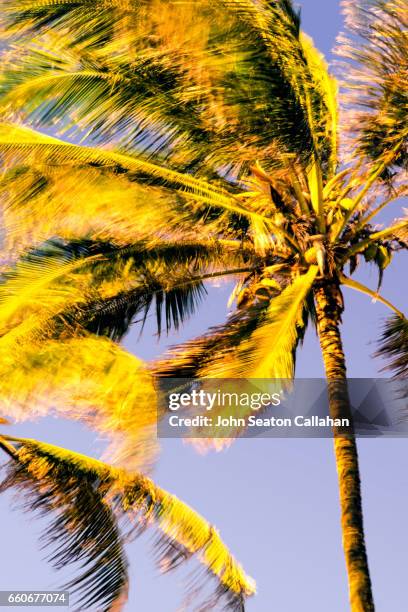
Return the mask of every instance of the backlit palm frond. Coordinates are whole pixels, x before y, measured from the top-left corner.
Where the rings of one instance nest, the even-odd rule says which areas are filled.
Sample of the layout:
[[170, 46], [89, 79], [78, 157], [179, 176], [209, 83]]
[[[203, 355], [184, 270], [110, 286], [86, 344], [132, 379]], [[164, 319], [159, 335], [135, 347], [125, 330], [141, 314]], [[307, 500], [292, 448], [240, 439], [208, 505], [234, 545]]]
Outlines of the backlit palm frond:
[[340, 38], [339, 53], [346, 60], [342, 63], [346, 90], [343, 100], [345, 110], [344, 127], [349, 132], [352, 147], [371, 160], [385, 162], [381, 178], [391, 178], [395, 168], [407, 168], [407, 160], [408, 134], [406, 126], [406, 118], [408, 110], [407, 75], [408, 68], [407, 9], [405, 0], [392, 0], [388, 2], [381, 0], [363, 0], [359, 2], [343, 0], [343, 5], [348, 33]]
[[201, 376], [211, 378], [272, 378], [291, 379], [294, 373], [294, 351], [302, 335], [300, 328], [304, 325], [303, 312], [306, 299], [317, 273], [317, 269], [312, 266], [308, 273], [299, 277], [268, 303], [264, 303], [236, 313], [226, 325], [215, 328], [208, 335], [189, 342], [172, 350], [168, 358], [153, 365], [153, 370], [160, 376], [176, 378]]
[[317, 133], [315, 137], [318, 143], [321, 139], [326, 145], [321, 152], [321, 160], [327, 171], [328, 177], [333, 178], [336, 174], [338, 162], [338, 138], [339, 134], [338, 115], [338, 84], [336, 80], [329, 72], [328, 66], [323, 55], [315, 48], [311, 38], [302, 33], [300, 37], [302, 48], [310, 75], [309, 93], [311, 100], [311, 109], [313, 124]]
[[96, 605], [106, 610], [120, 609], [127, 598], [127, 562], [123, 548], [123, 543], [116, 520], [110, 507], [106, 504], [100, 491], [94, 487], [89, 473], [81, 472], [74, 463], [65, 466], [64, 473], [61, 465], [53, 469], [46, 459], [38, 453], [34, 458], [35, 452], [19, 443], [18, 450], [13, 446], [9, 445], [13, 458], [7, 468], [7, 475], [1, 486], [2, 491], [13, 487], [22, 495], [30, 492], [30, 502], [25, 501], [23, 508], [36, 511], [43, 515], [56, 515], [42, 539], [43, 545], [53, 545], [54, 551], [49, 557], [55, 568], [62, 568], [67, 564], [82, 561], [83, 572], [67, 586], [80, 594], [81, 609]]
[[[174, 243], [213, 243], [219, 237], [243, 238], [249, 225], [246, 219], [219, 209], [214, 209], [188, 198], [188, 194], [174, 193], [170, 188], [148, 185], [143, 180], [139, 182], [106, 168], [39, 165], [14, 165], [3, 174], [0, 183], [1, 206], [4, 232], [2, 254], [3, 259], [11, 263], [28, 250], [32, 250], [48, 239], [56, 237], [70, 242], [82, 239], [123, 247], [143, 241], [152, 246], [174, 240]], [[219, 242], [217, 252], [222, 249]], [[247, 242], [246, 251], [251, 246]]]
[[[217, 4], [209, 1], [180, 3], [157, 0], [153, 2], [97, 2], [91, 18], [89, 1], [76, 2], [7, 4], [9, 16], [20, 24], [37, 25], [36, 40], [42, 27], [52, 26], [58, 36], [59, 50], [55, 58], [55, 45], [49, 45], [49, 51], [26, 50], [31, 37], [23, 39], [22, 48], [6, 67], [3, 87], [10, 100], [20, 97], [22, 106], [32, 110], [35, 118], [47, 121], [59, 116], [70, 117], [69, 126], [80, 125], [93, 137], [118, 138], [126, 132], [126, 146], [164, 154], [178, 165], [204, 171], [228, 172], [231, 178], [243, 172], [255, 158], [266, 164], [284, 165], [287, 154], [309, 160], [313, 153], [327, 170], [328, 159], [333, 167], [335, 156], [333, 98], [326, 67], [319, 59], [316, 71], [317, 52], [300, 36], [299, 17], [289, 1], [225, 0]], [[33, 56], [43, 53], [40, 72]], [[100, 22], [94, 33], [88, 22], [89, 18]], [[75, 62], [65, 61], [66, 53], [76, 54]], [[106, 15], [108, 4], [112, 15]], [[47, 49], [46, 39], [40, 44]]]
[[299, 340], [298, 327], [302, 327], [303, 323], [302, 314], [305, 300], [312, 286], [317, 273], [317, 268], [312, 266], [306, 274], [297, 278], [293, 283], [284, 289], [280, 295], [272, 299], [264, 320], [256, 328], [247, 340], [241, 341], [236, 350], [229, 354], [213, 355], [205, 365], [200, 374], [205, 377], [222, 378], [266, 378], [291, 379], [294, 374], [294, 352]]
[[193, 212], [185, 207], [166, 189], [129, 181], [125, 178], [96, 168], [39, 168], [19, 167], [10, 169], [3, 177], [0, 186], [2, 201], [2, 213], [4, 233], [2, 256], [10, 262], [49, 239], [57, 236], [63, 240], [72, 241], [85, 237], [89, 240], [112, 243], [120, 247], [144, 240], [154, 243], [164, 236], [183, 234], [184, 238], [208, 235], [211, 228], [204, 225], [199, 218], [192, 220]]
[[51, 548], [49, 559], [55, 568], [61, 569], [70, 564], [81, 563], [80, 574], [66, 586], [77, 599], [77, 606], [71, 598], [72, 609], [81, 610], [86, 609], [121, 610], [127, 600], [128, 582], [127, 561], [124, 550], [124, 543], [111, 507], [105, 502], [102, 485], [95, 486], [96, 476], [88, 466], [84, 457], [82, 466], [71, 459], [67, 451], [60, 451], [65, 460], [48, 453], [47, 445], [22, 441], [14, 445], [8, 444], [13, 456], [6, 468], [6, 475], [0, 486], [0, 491], [15, 489], [19, 494], [24, 509], [51, 518], [47, 530], [42, 537], [43, 547]]
[[0, 388], [2, 412], [18, 419], [24, 419], [54, 411], [69, 418], [83, 419], [107, 436], [113, 435], [112, 452], [115, 445], [119, 454], [136, 456], [140, 449], [139, 439], [153, 439], [147, 430], [155, 424], [154, 392], [149, 375], [144, 372], [142, 363], [108, 340], [84, 335], [85, 326], [80, 325], [89, 312], [89, 301], [101, 295], [102, 288], [98, 285], [98, 271], [106, 283], [120, 280], [120, 288], [126, 287], [128, 279], [124, 273], [124, 265], [120, 268], [121, 276], [117, 280], [112, 262], [104, 261], [102, 269], [92, 267], [100, 255], [84, 250], [82, 256], [78, 245], [78, 254], [57, 244], [43, 246], [43, 252], [30, 253], [4, 274], [0, 290], [0, 323], [2, 332], [0, 339], [2, 378]]
[[171, 66], [167, 57], [155, 50], [143, 49], [134, 60], [132, 54], [128, 57], [107, 47], [103, 47], [104, 58], [97, 56], [73, 48], [70, 39], [66, 40], [63, 33], [49, 34], [38, 43], [26, 44], [18, 52], [5, 54], [1, 86], [1, 108], [6, 118], [18, 105], [31, 125], [54, 125], [59, 122], [59, 134], [68, 133], [91, 142], [122, 141], [130, 143], [133, 150], [166, 151], [168, 142], [174, 137], [174, 128], [166, 124], [166, 117], [179, 74]]
[[[59, 285], [44, 287], [44, 308], [39, 300], [34, 300], [35, 314], [47, 322], [50, 337], [76, 335], [85, 329], [119, 341], [127, 331], [135, 316], [139, 314], [145, 319], [150, 308], [155, 305], [158, 332], [161, 332], [163, 313], [167, 332], [172, 325], [176, 328], [195, 310], [205, 291], [203, 284], [205, 278], [227, 274], [245, 261], [245, 270], [250, 265], [248, 251], [241, 251], [236, 242], [211, 239], [201, 241], [153, 239], [139, 242], [120, 247], [109, 242], [82, 240], [68, 242], [57, 240], [48, 241], [26, 255], [17, 267], [17, 271], [8, 272], [18, 277], [21, 289], [30, 295], [31, 283], [44, 284], [43, 274], [50, 262], [57, 267], [67, 260], [78, 261], [79, 273], [69, 276], [69, 286], [72, 292], [76, 288], [75, 301], [59, 302], [51, 312], [49, 308], [55, 291], [59, 296]], [[24, 267], [24, 261], [32, 259], [36, 263], [29, 268], [31, 273], [27, 279], [17, 272], [20, 264]], [[67, 283], [61, 268], [60, 283]], [[7, 281], [3, 288], [5, 293], [9, 291]], [[27, 305], [21, 302], [20, 306], [27, 312]]]
[[205, 335], [189, 341], [184, 344], [174, 346], [163, 358], [152, 364], [153, 373], [160, 377], [171, 378], [194, 378], [200, 376], [203, 368], [213, 354], [220, 355], [228, 354], [239, 346], [240, 342], [250, 336], [258, 324], [262, 322], [265, 316], [266, 305], [262, 303], [245, 309], [239, 310], [231, 316], [226, 324], [211, 328]]
[[21, 342], [17, 344], [9, 341], [7, 334], [0, 339], [1, 368], [0, 399], [0, 413], [18, 421], [55, 414], [62, 418], [78, 420], [87, 424], [112, 443], [106, 452], [112, 462], [130, 465], [148, 465], [155, 455], [154, 432], [157, 416], [155, 393], [151, 378], [141, 361], [109, 340], [90, 336], [75, 337], [66, 339]]
[[405, 380], [408, 376], [408, 320], [396, 315], [394, 315], [386, 320], [383, 328], [382, 335], [378, 343], [379, 347], [376, 355], [388, 361], [388, 365], [384, 369], [394, 372], [395, 376]]
[[[6, 268], [2, 276], [0, 286], [0, 336], [9, 335], [13, 337], [13, 341], [17, 341], [27, 335], [38, 335], [42, 336], [52, 334], [55, 329], [53, 321], [58, 314], [69, 308], [81, 309], [86, 300], [84, 285], [87, 280], [87, 275], [83, 273], [84, 260], [73, 261], [66, 257], [50, 257], [46, 260], [39, 254], [31, 253], [10, 268]], [[93, 255], [86, 261], [89, 266], [98, 256]]]
[[171, 187], [177, 193], [201, 204], [235, 213], [249, 219], [255, 218], [267, 222], [266, 218], [245, 208], [233, 194], [226, 191], [222, 188], [186, 173], [177, 172], [164, 166], [159, 166], [140, 157], [136, 157], [111, 150], [100, 148], [84, 147], [66, 142], [20, 125], [3, 123], [0, 127], [0, 151], [6, 160], [10, 159], [15, 163], [22, 163], [31, 165], [40, 164], [75, 167], [82, 166], [96, 166], [110, 169], [114, 172], [126, 172], [130, 177]]
[[[195, 265], [190, 255], [195, 251], [196, 256], [200, 251], [200, 245], [189, 245], [180, 243], [168, 247], [168, 261], [165, 257], [165, 249], [147, 249], [140, 245], [134, 245], [128, 248], [125, 253], [113, 254], [112, 271], [111, 278], [104, 275], [105, 266], [98, 272], [99, 280], [95, 283], [94, 294], [82, 310], [73, 312], [72, 320], [82, 328], [97, 334], [107, 336], [115, 340], [121, 340], [139, 313], [143, 325], [150, 310], [154, 307], [158, 334], [160, 335], [164, 321], [166, 333], [173, 327], [178, 330], [179, 325], [195, 312], [205, 293], [199, 270], [194, 271]], [[211, 256], [202, 244], [202, 267], [211, 260]], [[176, 259], [179, 252], [180, 259]]]
[[87, 567], [85, 575], [73, 581], [71, 587], [79, 592], [81, 609], [89, 609], [96, 605], [105, 605], [104, 609], [121, 609], [122, 605], [117, 585], [122, 585], [121, 592], [123, 598], [123, 554], [117, 542], [117, 526], [103, 517], [113, 510], [129, 536], [137, 536], [150, 526], [156, 531], [156, 552], [159, 568], [164, 572], [174, 569], [184, 562], [196, 556], [208, 574], [216, 578], [218, 586], [213, 597], [200, 608], [197, 585], [188, 598], [190, 609], [211, 610], [219, 604], [225, 604], [227, 609], [243, 612], [245, 598], [254, 593], [254, 584], [231, 555], [219, 536], [217, 531], [189, 507], [142, 475], [112, 468], [96, 460], [50, 445], [30, 440], [8, 438], [8, 444], [13, 443], [15, 455], [7, 465], [8, 475], [2, 488], [16, 487], [26, 496], [27, 489], [35, 500], [26, 504], [28, 508], [56, 516], [46, 537], [46, 543], [52, 544], [57, 536], [60, 545], [51, 557], [57, 567], [84, 558]]
[[[285, 144], [288, 150], [309, 161], [313, 153], [324, 169], [333, 175], [337, 162], [337, 87], [334, 78], [329, 75], [327, 65], [322, 56], [315, 48], [312, 40], [300, 31], [300, 16], [290, 0], [252, 2], [251, 0], [226, 0], [225, 4], [235, 9], [255, 32], [258, 39], [263, 41], [266, 52], [265, 66], [269, 64], [269, 77], [275, 86], [274, 90], [270, 92], [274, 103], [279, 109], [279, 99], [284, 99], [283, 88], [288, 87], [286, 103], [292, 102], [291, 107], [287, 106], [286, 125], [281, 127], [281, 144]], [[285, 138], [290, 134], [290, 123], [293, 111], [298, 112], [294, 125], [298, 131], [298, 135], [302, 140], [293, 141], [292, 147]], [[284, 111], [281, 118], [284, 123]]]
[[236, 310], [229, 316], [226, 323], [210, 328], [208, 332], [183, 344], [171, 347], [167, 354], [152, 364], [152, 370], [155, 375], [163, 378], [186, 379], [198, 377], [212, 355], [218, 355], [229, 354], [237, 349], [240, 343], [249, 338], [257, 327], [264, 321], [271, 297], [281, 292], [282, 285], [287, 284], [287, 277], [290, 268], [283, 263], [272, 267], [272, 272], [280, 274], [279, 281], [274, 279], [259, 279], [255, 269], [247, 274], [237, 274], [237, 281], [229, 300], [228, 306], [235, 302], [237, 306]]
[[166, 326], [177, 325], [194, 310], [203, 290], [200, 273], [235, 257], [235, 251], [223, 253], [215, 240], [211, 243], [163, 242], [154, 246], [141, 243], [120, 249], [109, 244], [84, 241], [66, 244], [54, 241], [29, 254], [6, 274], [1, 288], [2, 300], [0, 311], [3, 334], [0, 340], [2, 370], [0, 390], [4, 413], [22, 419], [54, 412], [64, 417], [84, 420], [105, 436], [112, 437], [111, 452], [119, 453], [118, 460], [149, 461], [152, 433], [157, 417], [151, 381], [139, 361], [112, 343], [94, 337], [84, 336], [85, 330], [119, 339], [125, 332], [138, 312], [145, 316], [149, 307], [155, 301], [159, 330], [164, 305]]
[[[171, 328], [176, 329], [192, 315], [196, 312], [198, 307], [206, 293], [205, 280], [211, 278], [235, 275], [241, 272], [239, 268], [223, 269], [216, 272], [206, 274], [194, 273], [188, 265], [177, 265], [176, 269], [164, 262], [157, 262], [153, 269], [144, 266], [138, 269], [139, 279], [127, 288], [120, 278], [117, 282], [103, 282], [103, 292], [100, 288], [94, 297], [78, 314], [74, 313], [75, 322], [85, 329], [99, 335], [104, 335], [116, 340], [121, 340], [139, 313], [138, 323], [142, 323], [142, 328], [149, 313], [153, 310], [156, 321], [158, 336], [162, 333], [163, 327], [167, 334]], [[247, 271], [248, 267], [241, 270]]]

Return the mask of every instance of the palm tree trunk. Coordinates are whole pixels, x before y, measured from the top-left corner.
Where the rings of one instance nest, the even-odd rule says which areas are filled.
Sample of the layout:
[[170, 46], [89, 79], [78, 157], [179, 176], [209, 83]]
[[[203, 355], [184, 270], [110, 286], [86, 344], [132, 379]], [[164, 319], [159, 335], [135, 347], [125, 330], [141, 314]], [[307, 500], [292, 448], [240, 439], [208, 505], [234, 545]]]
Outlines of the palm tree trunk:
[[[348, 575], [350, 603], [352, 612], [374, 612], [374, 605], [365, 544], [357, 447], [352, 427], [345, 432], [340, 429], [334, 429], [334, 448], [338, 477], [341, 508], [341, 519], [344, 551]], [[336, 282], [319, 287], [315, 292], [318, 331], [328, 385], [330, 416], [334, 418], [348, 418], [352, 422], [346, 376], [346, 366], [339, 326], [341, 321], [342, 305], [341, 294]]]

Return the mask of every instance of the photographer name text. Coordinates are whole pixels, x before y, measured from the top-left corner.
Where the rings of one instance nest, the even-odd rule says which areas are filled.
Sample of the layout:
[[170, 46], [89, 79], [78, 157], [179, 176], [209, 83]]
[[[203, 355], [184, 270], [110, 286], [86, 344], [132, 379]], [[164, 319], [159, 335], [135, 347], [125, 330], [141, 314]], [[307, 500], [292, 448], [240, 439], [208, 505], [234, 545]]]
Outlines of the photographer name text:
[[225, 417], [219, 416], [215, 418], [209, 416], [199, 415], [192, 417], [182, 417], [178, 415], [172, 415], [168, 417], [168, 422], [171, 427], [234, 427], [240, 428], [241, 427], [297, 427], [350, 427], [350, 420], [346, 418], [341, 419], [337, 418], [312, 416], [311, 417], [297, 416], [293, 418], [285, 417], [286, 418], [273, 417], [263, 418], [258, 416], [252, 415], [246, 418], [230, 416]]

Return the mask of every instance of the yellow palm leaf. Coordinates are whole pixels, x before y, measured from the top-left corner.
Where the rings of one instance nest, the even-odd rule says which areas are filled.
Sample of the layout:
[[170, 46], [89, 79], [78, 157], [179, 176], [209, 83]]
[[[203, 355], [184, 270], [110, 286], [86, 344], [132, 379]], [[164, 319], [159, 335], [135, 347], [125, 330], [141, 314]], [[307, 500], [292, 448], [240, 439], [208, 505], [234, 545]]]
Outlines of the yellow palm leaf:
[[[149, 526], [156, 529], [159, 567], [163, 571], [171, 570], [194, 555], [211, 575], [217, 579], [218, 587], [214, 597], [206, 602], [205, 609], [210, 610], [219, 603], [225, 603], [233, 610], [242, 610], [244, 599], [255, 592], [254, 581], [247, 576], [224, 544], [215, 528], [209, 524], [191, 508], [141, 474], [117, 469], [91, 458], [51, 445], [32, 440], [6, 437], [13, 457], [9, 464], [9, 479], [6, 486], [20, 486], [21, 490], [29, 489], [34, 496], [32, 503], [43, 510], [56, 513], [60, 520], [56, 524], [59, 528], [59, 556], [64, 554], [66, 545], [80, 542], [85, 563], [92, 561], [92, 557], [88, 561], [89, 547], [86, 530], [88, 517], [95, 519], [100, 532], [99, 542], [104, 542], [103, 536], [107, 528], [106, 523], [101, 523], [100, 504], [110, 507], [122, 520], [126, 518], [130, 525], [130, 533], [139, 534]], [[88, 487], [99, 496], [89, 508]], [[71, 554], [65, 555], [69, 562], [74, 555], [70, 547]], [[92, 592], [86, 592], [85, 598], [93, 598]], [[94, 577], [101, 568], [97, 566], [93, 571]], [[197, 605], [197, 588], [193, 594]], [[120, 553], [117, 549], [112, 552], [114, 557]], [[63, 527], [66, 523], [69, 528], [67, 534]], [[105, 597], [114, 596], [108, 590]], [[106, 538], [106, 547], [112, 540]], [[103, 554], [103, 543], [99, 552]]]
[[315, 93], [319, 92], [325, 108], [321, 109], [320, 118], [324, 118], [324, 124], [316, 127], [324, 131], [331, 142], [330, 163], [330, 172], [333, 177], [335, 174], [337, 165], [338, 143], [338, 84], [334, 77], [329, 74], [328, 67], [323, 55], [315, 47], [311, 38], [301, 31], [300, 40], [310, 73], [312, 77], [312, 82], [311, 91]]
[[122, 349], [110, 340], [91, 336], [38, 342], [30, 340], [23, 343], [10, 343], [5, 335], [0, 341], [0, 413], [17, 421], [28, 420], [53, 414], [62, 418], [78, 420], [87, 424], [111, 442], [106, 454], [114, 462], [140, 467], [149, 465], [155, 454], [155, 434], [157, 418], [156, 397], [152, 379], [139, 359]]
[[208, 183], [202, 179], [198, 179], [189, 174], [184, 174], [139, 158], [103, 148], [95, 148], [76, 145], [16, 124], [0, 123], [0, 150], [6, 155], [29, 164], [42, 163], [53, 165], [66, 165], [73, 166], [96, 165], [106, 168], [121, 169], [131, 173], [139, 173], [162, 181], [199, 202], [240, 214], [249, 218], [256, 218], [268, 221], [265, 217], [244, 208], [234, 196], [226, 191]]
[[[14, 339], [20, 336], [23, 328], [27, 334], [29, 329], [39, 330], [41, 334], [45, 334], [47, 325], [56, 314], [73, 306], [79, 307], [85, 303], [85, 297], [83, 284], [87, 279], [87, 275], [76, 274], [85, 263], [89, 264], [102, 258], [98, 255], [91, 256], [85, 260], [67, 261], [51, 258], [45, 262], [42, 257], [34, 255], [20, 261], [15, 268], [7, 270], [3, 278], [3, 282], [0, 287], [0, 344], [13, 327]], [[80, 279], [79, 283], [73, 280]]]
[[294, 352], [298, 339], [297, 329], [301, 322], [301, 315], [305, 300], [317, 275], [317, 267], [312, 265], [307, 273], [299, 277], [278, 296], [272, 300], [265, 318], [248, 339], [244, 340], [235, 350], [230, 353], [217, 355], [207, 363], [201, 371], [202, 376], [210, 378], [265, 378], [288, 379], [292, 378], [294, 371]]
[[118, 246], [131, 244], [143, 240], [153, 244], [163, 236], [180, 236], [182, 231], [184, 241], [189, 236], [195, 240], [199, 226], [201, 239], [210, 234], [211, 225], [192, 223], [187, 212], [176, 206], [175, 197], [165, 189], [132, 182], [122, 177], [110, 175], [92, 168], [71, 168], [61, 167], [47, 172], [45, 168], [38, 172], [15, 173], [3, 181], [2, 198], [4, 236], [3, 257], [8, 261], [18, 258], [21, 253], [38, 245], [50, 238], [57, 236], [68, 241], [82, 239], [111, 242]]

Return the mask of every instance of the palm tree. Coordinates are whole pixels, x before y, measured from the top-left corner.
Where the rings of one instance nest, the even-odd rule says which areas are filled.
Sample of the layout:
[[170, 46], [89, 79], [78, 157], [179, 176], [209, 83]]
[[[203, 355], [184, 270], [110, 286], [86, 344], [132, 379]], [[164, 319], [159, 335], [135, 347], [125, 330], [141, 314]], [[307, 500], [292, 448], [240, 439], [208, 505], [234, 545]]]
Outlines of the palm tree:
[[[119, 438], [134, 434], [143, 453], [154, 418], [149, 410], [134, 410], [134, 399], [127, 402], [128, 411], [114, 409], [130, 386], [119, 384], [118, 403], [110, 402], [104, 380], [106, 351], [120, 351], [116, 345], [140, 312], [143, 321], [154, 304], [160, 331], [164, 314], [167, 331], [193, 313], [208, 278], [236, 277], [236, 311], [225, 324], [172, 351], [171, 355], [154, 366], [155, 375], [176, 377], [293, 378], [296, 352], [309, 323], [317, 327], [328, 383], [330, 414], [335, 417], [350, 414], [340, 325], [343, 309], [342, 286], [348, 286], [386, 304], [394, 313], [385, 328], [380, 349], [400, 377], [407, 375], [408, 319], [379, 292], [383, 273], [395, 252], [407, 247], [407, 219], [401, 218], [384, 229], [374, 226], [376, 215], [406, 192], [407, 146], [405, 72], [407, 61], [404, 0], [343, 2], [349, 34], [340, 39], [342, 92], [313, 43], [300, 29], [300, 18], [289, 0], [232, 0], [191, 2], [100, 0], [6, 0], [1, 108], [0, 147], [6, 168], [3, 178], [5, 236], [1, 350], [16, 358], [5, 360], [2, 397], [28, 417], [45, 403], [52, 387], [53, 404], [107, 432], [109, 418]], [[344, 548], [349, 580], [350, 602], [353, 612], [374, 610], [364, 537], [357, 449], [353, 433], [334, 430], [334, 447], [338, 472]], [[73, 344], [86, 364], [90, 343], [109, 342], [101, 352], [101, 367], [72, 366], [69, 356]], [[378, 265], [379, 285], [373, 290], [350, 278], [361, 260]], [[76, 396], [76, 377], [88, 381], [84, 398]], [[92, 405], [93, 391], [105, 401], [96, 413]], [[130, 457], [126, 443], [120, 447], [119, 458]], [[344, 120], [339, 122], [339, 100]], [[240, 595], [251, 590], [240, 585]]]

